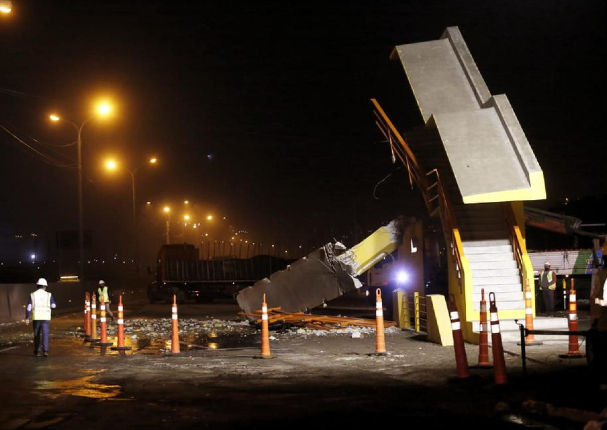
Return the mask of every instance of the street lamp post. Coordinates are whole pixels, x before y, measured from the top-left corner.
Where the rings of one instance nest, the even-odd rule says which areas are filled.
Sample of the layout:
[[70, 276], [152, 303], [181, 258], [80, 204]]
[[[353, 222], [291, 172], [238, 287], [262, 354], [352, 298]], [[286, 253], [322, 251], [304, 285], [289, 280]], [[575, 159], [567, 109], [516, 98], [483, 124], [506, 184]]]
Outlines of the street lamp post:
[[62, 118], [53, 114], [48, 117], [55, 122], [62, 121], [71, 124], [77, 132], [78, 184], [78, 201], [79, 235], [79, 256], [80, 260], [79, 265], [79, 279], [81, 279], [83, 289], [85, 287], [84, 270], [84, 244], [83, 221], [83, 194], [82, 143], [82, 132], [85, 124], [98, 116], [107, 116], [111, 111], [111, 107], [105, 103], [98, 106], [97, 112], [86, 120], [82, 122], [80, 126], [73, 122]]
[[166, 206], [163, 209], [163, 211], [167, 214], [166, 227], [166, 244], [170, 244], [170, 207]]
[[[128, 169], [124, 168], [129, 174], [131, 178], [132, 198], [132, 214], [133, 226], [135, 238], [135, 254], [137, 269], [137, 273], [140, 273], [139, 252], [138, 229], [136, 203], [136, 175], [139, 170], [143, 167], [149, 165], [154, 165], [158, 162], [157, 158], [153, 157], [148, 160], [147, 162], [143, 163], [133, 170]], [[106, 163], [106, 168], [109, 170], [114, 170], [118, 168], [118, 163], [113, 160], [107, 160]]]

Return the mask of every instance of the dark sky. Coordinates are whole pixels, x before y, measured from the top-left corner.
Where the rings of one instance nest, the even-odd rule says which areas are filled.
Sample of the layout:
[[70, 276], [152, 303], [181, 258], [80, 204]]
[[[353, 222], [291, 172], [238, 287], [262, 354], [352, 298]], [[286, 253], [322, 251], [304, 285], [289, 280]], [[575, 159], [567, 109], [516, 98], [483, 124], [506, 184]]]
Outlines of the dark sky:
[[[388, 59], [394, 45], [438, 39], [447, 25], [459, 27], [492, 94], [506, 93], [546, 175], [548, 200], [537, 205], [545, 208], [569, 198], [605, 194], [606, 128], [605, 1], [367, 1], [295, 2], [267, 1], [23, 1], [15, 0], [13, 15], [0, 20], [0, 124], [46, 155], [67, 164], [76, 160], [76, 147], [55, 148], [41, 143], [63, 144], [75, 141], [74, 131], [66, 125], [50, 124], [45, 118], [53, 110], [79, 123], [89, 116], [91, 101], [98, 95], [111, 96], [118, 108], [114, 119], [86, 124], [84, 133], [85, 225], [107, 249], [119, 248], [130, 227], [131, 200], [129, 175], [107, 176], [99, 167], [101, 158], [112, 153], [135, 167], [151, 153], [162, 159], [159, 168], [141, 170], [137, 177], [138, 206], [150, 199], [155, 205], [140, 217], [151, 244], [162, 241], [163, 226], [159, 208], [167, 202], [176, 207], [187, 197], [201, 209], [226, 217], [233, 226], [250, 231], [251, 240], [309, 241], [319, 243], [352, 231], [373, 229], [401, 213], [414, 214], [420, 209], [419, 191], [410, 189], [404, 170], [400, 169], [373, 192], [377, 183], [393, 170], [388, 149], [375, 127], [369, 98], [376, 96], [403, 130], [422, 124], [400, 63]], [[57, 230], [76, 229], [76, 170], [52, 165], [0, 129], [2, 214], [0, 224], [3, 237], [32, 230], [50, 236]]]

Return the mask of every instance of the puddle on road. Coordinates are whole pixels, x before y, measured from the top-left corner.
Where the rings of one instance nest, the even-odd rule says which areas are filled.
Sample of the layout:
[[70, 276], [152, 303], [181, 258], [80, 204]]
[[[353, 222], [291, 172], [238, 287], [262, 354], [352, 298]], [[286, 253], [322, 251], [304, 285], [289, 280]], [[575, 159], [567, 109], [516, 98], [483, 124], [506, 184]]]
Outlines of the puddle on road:
[[104, 371], [90, 371], [92, 374], [79, 378], [67, 380], [43, 381], [35, 381], [35, 389], [40, 390], [39, 394], [43, 397], [50, 399], [57, 399], [58, 397], [67, 395], [97, 399], [111, 399], [117, 397], [121, 392], [121, 385], [115, 385], [98, 384], [91, 381], [95, 376]]
[[[214, 332], [194, 333], [180, 336], [180, 342], [181, 350], [197, 350], [204, 349], [213, 350], [228, 349], [255, 348], [259, 347], [260, 340], [255, 336], [244, 336], [240, 334], [220, 335]], [[142, 337], [134, 339], [131, 338], [125, 339], [125, 345], [133, 347], [133, 353], [153, 354], [157, 354], [171, 350], [171, 339]]]

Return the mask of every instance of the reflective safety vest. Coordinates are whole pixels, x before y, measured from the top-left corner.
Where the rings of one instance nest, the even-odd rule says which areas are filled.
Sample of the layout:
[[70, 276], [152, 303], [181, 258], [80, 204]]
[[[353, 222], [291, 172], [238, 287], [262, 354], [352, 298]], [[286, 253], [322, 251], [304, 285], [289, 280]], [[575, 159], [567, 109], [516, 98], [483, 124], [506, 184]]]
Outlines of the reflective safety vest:
[[51, 293], [48, 292], [41, 288], [31, 294], [32, 309], [31, 320], [51, 320]]
[[541, 289], [543, 289], [547, 287], [551, 290], [555, 290], [556, 288], [556, 283], [554, 279], [555, 273], [551, 270], [545, 270], [541, 273], [540, 280], [540, 285]]
[[108, 287], [106, 286], [102, 287], [104, 288], [98, 288], [98, 297], [99, 301], [103, 301], [105, 303], [109, 303]]

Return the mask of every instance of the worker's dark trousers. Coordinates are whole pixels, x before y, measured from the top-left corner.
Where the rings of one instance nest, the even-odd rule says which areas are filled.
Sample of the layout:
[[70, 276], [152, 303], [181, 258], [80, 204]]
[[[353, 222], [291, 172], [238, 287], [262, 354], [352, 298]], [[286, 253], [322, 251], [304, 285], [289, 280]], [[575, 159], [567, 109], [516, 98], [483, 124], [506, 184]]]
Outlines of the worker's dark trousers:
[[49, 342], [50, 320], [33, 320], [34, 340], [34, 353], [42, 352], [40, 349], [41, 345], [44, 352], [48, 352], [49, 348]]
[[542, 292], [545, 309], [546, 312], [550, 312], [554, 311], [555, 305], [555, 290], [545, 289], [543, 289]]

